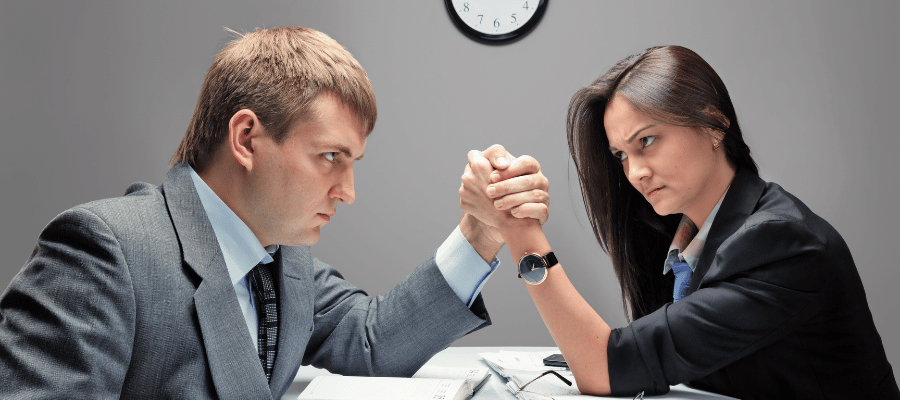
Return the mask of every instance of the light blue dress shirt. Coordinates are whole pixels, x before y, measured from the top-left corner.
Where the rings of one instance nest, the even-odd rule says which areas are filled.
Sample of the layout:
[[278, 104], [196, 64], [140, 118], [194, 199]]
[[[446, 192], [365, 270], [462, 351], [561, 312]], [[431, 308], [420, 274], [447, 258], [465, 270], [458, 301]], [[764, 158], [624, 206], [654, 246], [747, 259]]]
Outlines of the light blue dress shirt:
[[681, 262], [688, 264], [692, 273], [694, 272], [705, 244], [709, 231], [728, 190], [727, 188], [718, 202], [712, 210], [696, 234], [692, 237], [681, 230], [689, 230], [690, 228], [686, 222], [693, 222], [684, 214], [669, 249], [664, 265], [663, 274], [665, 275], [671, 270], [674, 263]]
[[[258, 321], [255, 309], [252, 305], [254, 300], [245, 276], [260, 262], [264, 263], [273, 262], [272, 254], [278, 249], [278, 245], [264, 247], [248, 227], [208, 186], [190, 166], [190, 173], [202, 205], [212, 226], [221, 250], [254, 346], [256, 346], [258, 333]], [[499, 262], [496, 257], [491, 264], [486, 263], [465, 238], [458, 226], [436, 251], [436, 264], [451, 288], [465, 304], [471, 306], [486, 282], [496, 269]]]

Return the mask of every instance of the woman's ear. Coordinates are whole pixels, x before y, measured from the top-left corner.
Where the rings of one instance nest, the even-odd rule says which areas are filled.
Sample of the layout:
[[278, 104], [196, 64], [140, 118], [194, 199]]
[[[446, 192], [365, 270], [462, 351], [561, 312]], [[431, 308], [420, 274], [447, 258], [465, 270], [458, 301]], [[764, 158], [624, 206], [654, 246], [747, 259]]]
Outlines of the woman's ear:
[[[726, 129], [730, 126], [730, 121], [716, 108], [709, 105], [703, 110], [703, 113], [715, 120]], [[716, 150], [721, 147], [726, 133], [722, 130], [711, 128], [706, 128], [705, 131], [710, 137], [714, 149]]]
[[716, 108], [708, 104], [703, 111], [703, 113], [715, 120], [720, 124], [726, 129], [730, 127], [730, 120]]

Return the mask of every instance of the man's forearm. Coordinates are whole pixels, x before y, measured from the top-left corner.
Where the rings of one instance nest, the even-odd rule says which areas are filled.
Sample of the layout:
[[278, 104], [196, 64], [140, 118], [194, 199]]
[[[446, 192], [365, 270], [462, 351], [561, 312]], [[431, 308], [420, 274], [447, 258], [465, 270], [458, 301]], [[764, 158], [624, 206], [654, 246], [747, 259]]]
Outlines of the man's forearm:
[[489, 227], [468, 213], [464, 213], [459, 225], [461, 233], [483, 259], [489, 264], [492, 262], [499, 250], [503, 247], [504, 243], [500, 237], [491, 233]]

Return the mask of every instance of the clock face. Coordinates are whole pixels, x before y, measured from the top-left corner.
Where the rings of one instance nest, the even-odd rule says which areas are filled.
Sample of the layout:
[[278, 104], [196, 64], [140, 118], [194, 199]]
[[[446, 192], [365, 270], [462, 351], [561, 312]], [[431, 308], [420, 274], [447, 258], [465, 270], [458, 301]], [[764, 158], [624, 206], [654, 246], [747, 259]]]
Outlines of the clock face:
[[499, 44], [512, 42], [522, 37], [533, 29], [541, 19], [549, 0], [445, 0], [448, 11], [457, 27], [465, 34], [471, 38], [482, 43]]

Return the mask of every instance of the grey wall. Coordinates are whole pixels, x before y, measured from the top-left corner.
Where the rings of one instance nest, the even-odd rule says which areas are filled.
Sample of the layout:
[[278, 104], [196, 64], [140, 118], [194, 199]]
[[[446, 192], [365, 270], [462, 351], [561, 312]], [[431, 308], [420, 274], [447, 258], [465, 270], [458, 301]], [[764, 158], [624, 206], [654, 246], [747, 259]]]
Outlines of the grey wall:
[[[897, 129], [900, 81], [897, 77], [900, 3], [893, 1], [634, 2], [554, 0], [538, 28], [524, 40], [506, 47], [487, 47], [463, 37], [452, 24], [441, 1], [300, 1], [260, 2], [104, 1], [59, 2], [3, 0], [0, 15], [0, 203], [0, 255], [0, 286], [5, 287], [30, 255], [39, 232], [54, 215], [81, 202], [121, 195], [132, 181], [160, 183], [190, 117], [207, 67], [229, 37], [222, 26], [239, 30], [296, 24], [322, 30], [346, 46], [368, 71], [377, 92], [380, 118], [356, 173], [357, 203], [341, 207], [313, 250], [318, 257], [340, 268], [348, 279], [375, 294], [383, 294], [433, 252], [461, 217], [457, 193], [467, 151], [502, 143], [515, 155], [529, 154], [540, 160], [551, 183], [551, 217], [544, 229], [578, 290], [613, 327], [625, 324], [617, 285], [609, 261], [591, 235], [564, 139], [565, 114], [570, 97], [621, 58], [655, 44], [681, 44], [698, 52], [717, 70], [729, 88], [747, 139], [766, 179], [778, 182], [839, 229], [854, 253], [876, 323], [894, 368], [900, 368], [900, 308], [898, 254], [900, 216], [897, 209], [900, 138]], [[500, 256], [503, 265], [483, 290], [495, 325], [456, 342], [460, 345], [549, 345], [553, 344], [504, 248]]]

